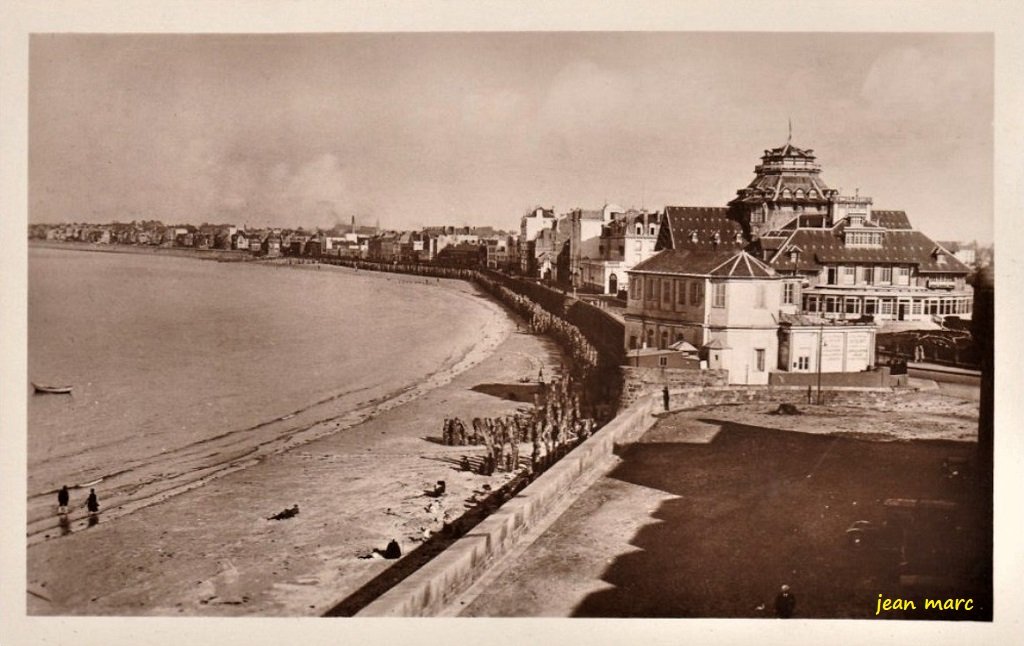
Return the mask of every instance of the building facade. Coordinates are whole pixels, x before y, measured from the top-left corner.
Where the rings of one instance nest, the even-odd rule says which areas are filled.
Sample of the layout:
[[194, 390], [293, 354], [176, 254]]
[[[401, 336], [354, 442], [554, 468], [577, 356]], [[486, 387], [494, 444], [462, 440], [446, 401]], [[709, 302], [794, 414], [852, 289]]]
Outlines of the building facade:
[[945, 248], [913, 228], [905, 212], [873, 209], [873, 199], [859, 195], [843, 196], [825, 184], [812, 150], [802, 150], [788, 143], [782, 147], [766, 150], [752, 180], [726, 208], [666, 207], [658, 249], [671, 249], [718, 229], [721, 243], [732, 243], [732, 239], [773, 268], [780, 275], [797, 279], [796, 295], [803, 311], [833, 320], [857, 320], [866, 315], [880, 321], [927, 321], [944, 316], [970, 318], [973, 295], [967, 279], [970, 269]]
[[581, 281], [585, 290], [615, 295], [628, 289], [628, 271], [638, 264], [654, 255], [660, 227], [661, 214], [657, 212], [652, 213], [630, 209], [623, 213], [614, 214], [602, 229], [596, 258], [583, 258], [580, 263]]

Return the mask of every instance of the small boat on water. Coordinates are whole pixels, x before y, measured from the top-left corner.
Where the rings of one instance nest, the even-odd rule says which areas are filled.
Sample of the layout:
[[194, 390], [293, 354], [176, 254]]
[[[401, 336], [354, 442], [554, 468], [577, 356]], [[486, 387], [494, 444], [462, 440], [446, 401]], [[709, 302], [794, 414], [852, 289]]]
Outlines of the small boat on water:
[[53, 394], [71, 394], [73, 387], [71, 386], [50, 386], [37, 384], [33, 382], [32, 384], [36, 393]]

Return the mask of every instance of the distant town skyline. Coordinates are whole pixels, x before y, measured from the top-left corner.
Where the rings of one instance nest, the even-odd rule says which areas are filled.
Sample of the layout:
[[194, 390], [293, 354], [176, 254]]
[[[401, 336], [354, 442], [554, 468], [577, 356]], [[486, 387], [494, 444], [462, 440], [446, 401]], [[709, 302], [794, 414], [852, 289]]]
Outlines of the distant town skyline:
[[461, 33], [230, 35], [33, 35], [30, 48], [29, 223], [158, 219], [168, 223], [205, 221], [283, 227], [327, 227], [356, 218], [361, 225], [403, 230], [446, 224], [517, 229], [519, 217], [532, 206], [596, 208], [607, 202], [656, 210], [668, 205], [723, 206], [749, 181], [764, 149], [784, 144], [791, 118], [794, 145], [814, 149], [829, 187], [873, 197], [876, 208], [906, 210], [914, 225], [936, 239], [993, 241], [993, 38], [983, 34], [537, 33]]

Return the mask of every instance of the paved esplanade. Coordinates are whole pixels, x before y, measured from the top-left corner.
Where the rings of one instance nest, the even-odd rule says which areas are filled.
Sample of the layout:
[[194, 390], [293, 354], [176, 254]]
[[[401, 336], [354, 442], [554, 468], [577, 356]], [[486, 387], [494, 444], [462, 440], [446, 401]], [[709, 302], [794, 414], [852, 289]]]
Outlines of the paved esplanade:
[[[653, 617], [774, 617], [774, 598], [781, 584], [790, 584], [797, 600], [795, 617], [859, 618], [873, 616], [878, 593], [899, 597], [897, 566], [883, 554], [865, 559], [847, 548], [844, 530], [856, 519], [875, 519], [883, 500], [890, 497], [963, 499], [960, 507], [970, 509], [970, 489], [952, 487], [937, 468], [947, 456], [967, 456], [974, 450], [974, 443], [927, 440], [908, 442], [867, 441], [837, 434], [791, 432], [716, 420], [713, 409], [680, 413], [662, 421], [621, 454], [621, 461], [579, 496], [530, 546], [504, 561], [502, 571], [490, 574], [450, 609], [464, 616]], [[948, 577], [971, 571], [978, 552], [975, 536], [969, 531], [952, 539], [924, 536], [914, 552], [940, 562]], [[915, 563], [919, 570], [937, 565], [926, 560]]]

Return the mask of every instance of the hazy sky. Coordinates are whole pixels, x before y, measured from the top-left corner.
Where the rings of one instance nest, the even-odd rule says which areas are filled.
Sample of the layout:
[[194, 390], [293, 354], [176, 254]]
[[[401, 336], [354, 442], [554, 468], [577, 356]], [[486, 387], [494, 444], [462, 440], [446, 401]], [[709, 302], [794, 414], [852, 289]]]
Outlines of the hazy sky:
[[329, 225], [356, 215], [360, 222], [401, 229], [441, 223], [513, 226], [530, 205], [597, 208], [607, 200], [625, 206], [724, 206], [751, 178], [763, 149], [784, 144], [791, 116], [794, 144], [815, 150], [828, 186], [873, 197], [876, 208], [905, 209], [916, 226], [936, 238], [992, 240], [993, 144], [993, 40], [988, 35], [639, 33], [438, 33], [216, 36], [36, 35], [30, 42], [30, 222], [156, 218], [169, 223], [210, 221], [289, 226]]

